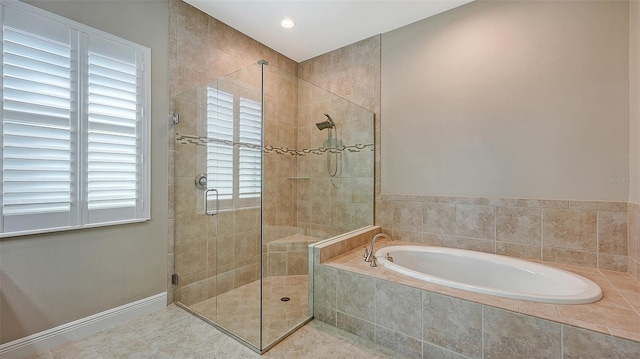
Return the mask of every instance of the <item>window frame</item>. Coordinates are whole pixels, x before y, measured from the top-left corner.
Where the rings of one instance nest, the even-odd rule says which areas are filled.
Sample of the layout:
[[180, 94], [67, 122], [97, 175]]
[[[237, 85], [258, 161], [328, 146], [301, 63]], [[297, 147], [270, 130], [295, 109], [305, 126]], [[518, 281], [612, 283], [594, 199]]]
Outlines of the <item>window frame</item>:
[[[6, 7], [8, 8], [50, 21], [66, 27], [72, 40], [72, 65], [71, 72], [77, 72], [72, 78], [71, 86], [77, 88], [72, 93], [72, 101], [71, 112], [77, 114], [70, 117], [72, 129], [71, 133], [72, 147], [71, 177], [72, 183], [70, 193], [71, 201], [70, 222], [57, 227], [36, 229], [16, 230], [12, 232], [6, 232], [3, 199], [0, 195], [0, 238], [59, 232], [80, 229], [144, 222], [150, 220], [151, 172], [151, 49], [131, 41], [16, 0], [0, 0], [0, 33], [4, 33]], [[134, 216], [126, 219], [105, 218], [99, 222], [91, 223], [87, 197], [88, 139], [88, 84], [87, 80], [88, 72], [89, 45], [87, 39], [91, 37], [108, 41], [127, 47], [141, 55], [140, 93], [139, 98], [140, 109], [137, 113], [139, 133], [135, 137], [140, 143], [139, 147], [140, 152], [136, 176], [140, 176], [139, 185]], [[4, 68], [0, 65], [0, 92], [4, 87]], [[3, 115], [4, 110], [0, 109], [0, 129], [2, 129]], [[0, 130], [0, 148], [4, 148], [3, 135]], [[3, 178], [0, 177], [0, 193], [3, 193]], [[3, 41], [0, 41], [0, 54], [4, 54]], [[3, 156], [0, 156], [0, 171], [3, 167]]]

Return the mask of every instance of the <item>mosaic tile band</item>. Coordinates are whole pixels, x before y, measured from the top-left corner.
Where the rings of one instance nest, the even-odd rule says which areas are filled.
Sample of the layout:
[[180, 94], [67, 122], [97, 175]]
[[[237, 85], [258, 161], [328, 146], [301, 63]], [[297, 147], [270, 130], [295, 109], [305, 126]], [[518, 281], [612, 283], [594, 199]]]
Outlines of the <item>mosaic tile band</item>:
[[328, 150], [332, 153], [336, 152], [341, 153], [346, 151], [354, 153], [369, 151], [373, 151], [374, 145], [372, 144], [365, 144], [345, 145], [329, 148], [324, 147], [304, 149], [293, 149], [277, 146], [262, 146], [249, 143], [224, 140], [208, 139], [210, 138], [190, 135], [176, 134], [176, 140], [182, 144], [193, 144], [199, 146], [204, 146], [210, 142], [215, 142], [232, 146], [256, 149], [262, 148], [264, 153], [289, 154], [293, 156], [320, 155], [326, 154]]

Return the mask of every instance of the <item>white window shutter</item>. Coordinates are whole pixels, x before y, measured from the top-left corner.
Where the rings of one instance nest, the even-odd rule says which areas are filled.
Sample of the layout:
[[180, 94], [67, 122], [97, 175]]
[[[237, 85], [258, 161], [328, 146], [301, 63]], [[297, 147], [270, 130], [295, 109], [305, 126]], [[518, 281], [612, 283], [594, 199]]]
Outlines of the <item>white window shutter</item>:
[[234, 156], [234, 100], [232, 94], [212, 88], [207, 88], [207, 187], [217, 189], [220, 200], [229, 200], [233, 198]]
[[238, 176], [239, 198], [254, 198], [259, 197], [261, 193], [262, 174], [262, 134], [261, 103], [244, 98], [240, 98], [240, 105], [239, 132], [239, 174]]
[[72, 188], [75, 184], [72, 175], [72, 162], [75, 143], [71, 134], [75, 131], [74, 90], [77, 81], [73, 70], [74, 34], [69, 28], [40, 17], [10, 8], [5, 8], [3, 13], [2, 62], [2, 202], [3, 231], [7, 232], [73, 226], [72, 205], [74, 198], [71, 194]]
[[143, 68], [150, 65], [150, 49], [144, 47], [20, 2], [0, 0], [0, 24], [2, 28], [2, 62], [0, 80], [2, 109], [0, 113], [0, 167], [2, 171], [0, 183], [0, 237], [12, 236], [141, 221], [149, 219], [150, 176], [149, 145], [149, 122], [150, 88], [150, 71]]
[[91, 34], [88, 38], [87, 75], [87, 87], [85, 104], [87, 116], [86, 127], [87, 138], [86, 149], [86, 195], [88, 223], [123, 220], [136, 217], [139, 208], [142, 204], [142, 172], [140, 168], [142, 161], [142, 144], [140, 140], [141, 123], [142, 73], [142, 54], [134, 49], [118, 44]]

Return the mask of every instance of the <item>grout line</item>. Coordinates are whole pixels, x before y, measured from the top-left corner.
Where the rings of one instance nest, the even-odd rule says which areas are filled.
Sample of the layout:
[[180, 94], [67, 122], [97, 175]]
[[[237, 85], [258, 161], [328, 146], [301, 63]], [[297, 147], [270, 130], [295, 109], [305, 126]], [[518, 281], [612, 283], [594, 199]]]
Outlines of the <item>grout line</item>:
[[564, 329], [565, 325], [561, 325], [561, 336], [560, 341], [561, 347], [560, 354], [560, 358], [564, 358]]
[[482, 305], [481, 312], [481, 338], [482, 348], [481, 357], [485, 359], [485, 309], [486, 305]]
[[600, 221], [598, 220], [600, 216], [600, 211], [596, 211], [596, 268], [598, 269], [602, 268], [600, 266], [600, 245], [599, 247], [600, 241], [600, 230], [599, 232]]
[[540, 259], [543, 263], [544, 261], [543, 253], [544, 243], [544, 224], [543, 226], [544, 220], [544, 209], [540, 207], [540, 219], [541, 217], [540, 224]]

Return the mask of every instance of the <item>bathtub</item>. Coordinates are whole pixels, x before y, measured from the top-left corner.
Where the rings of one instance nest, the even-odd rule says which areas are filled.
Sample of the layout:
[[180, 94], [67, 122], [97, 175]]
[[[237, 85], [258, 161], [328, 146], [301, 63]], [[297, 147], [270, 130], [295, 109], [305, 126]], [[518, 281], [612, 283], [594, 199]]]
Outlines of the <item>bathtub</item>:
[[398, 245], [381, 248], [375, 252], [379, 264], [389, 269], [418, 279], [437, 284], [492, 295], [509, 298], [539, 302], [559, 304], [582, 304], [595, 302], [602, 298], [602, 292], [599, 286], [587, 278], [559, 269], [528, 261], [505, 256], [480, 252], [442, 247], [409, 245]]

